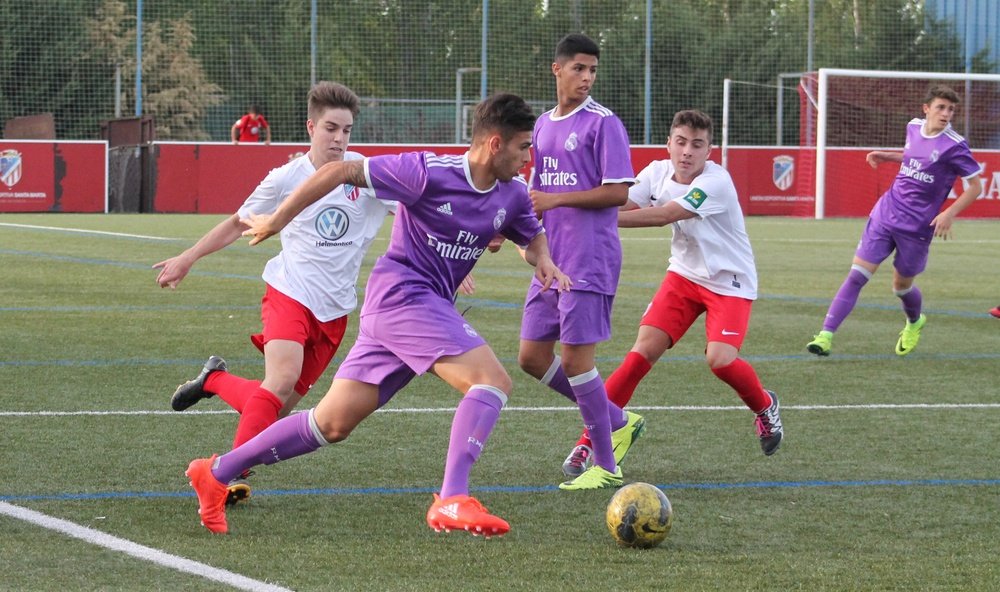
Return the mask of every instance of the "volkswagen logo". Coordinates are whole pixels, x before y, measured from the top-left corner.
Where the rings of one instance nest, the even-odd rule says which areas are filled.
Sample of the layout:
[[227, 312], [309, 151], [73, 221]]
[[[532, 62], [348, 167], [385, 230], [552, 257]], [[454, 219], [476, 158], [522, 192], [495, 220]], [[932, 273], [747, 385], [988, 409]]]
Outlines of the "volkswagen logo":
[[315, 227], [318, 234], [327, 240], [334, 241], [338, 240], [344, 236], [348, 231], [350, 222], [348, 214], [340, 208], [336, 207], [331, 207], [322, 211], [316, 218]]

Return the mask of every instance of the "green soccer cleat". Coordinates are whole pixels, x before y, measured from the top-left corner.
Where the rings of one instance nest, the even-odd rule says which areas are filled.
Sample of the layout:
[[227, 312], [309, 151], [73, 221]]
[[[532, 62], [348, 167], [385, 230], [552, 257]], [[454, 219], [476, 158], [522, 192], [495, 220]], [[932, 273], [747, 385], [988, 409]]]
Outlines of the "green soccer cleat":
[[895, 348], [895, 353], [900, 356], [904, 356], [910, 353], [916, 347], [919, 342], [921, 330], [926, 325], [926, 316], [922, 313], [917, 321], [912, 323], [908, 321], [901, 332]]
[[831, 351], [833, 332], [823, 330], [813, 337], [815, 339], [807, 344], [807, 349], [809, 352], [819, 356], [829, 356]]
[[616, 464], [620, 465], [623, 461], [632, 446], [643, 434], [645, 430], [645, 422], [642, 416], [632, 412], [627, 412], [627, 423], [621, 428], [612, 432], [612, 443]]
[[579, 476], [573, 480], [562, 483], [558, 486], [562, 490], [590, 490], [610, 488], [617, 488], [623, 486], [623, 478], [620, 466], [616, 468], [616, 473], [611, 473], [599, 465], [594, 465]]

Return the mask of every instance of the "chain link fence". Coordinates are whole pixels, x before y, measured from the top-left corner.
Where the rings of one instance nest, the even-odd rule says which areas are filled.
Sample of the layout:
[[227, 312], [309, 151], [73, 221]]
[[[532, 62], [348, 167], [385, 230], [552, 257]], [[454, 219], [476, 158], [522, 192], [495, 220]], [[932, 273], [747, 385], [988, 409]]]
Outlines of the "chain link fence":
[[[348, 85], [365, 100], [352, 138], [356, 142], [405, 143], [453, 142], [462, 138], [463, 110], [485, 94], [503, 90], [521, 94], [540, 111], [551, 107], [556, 93], [550, 69], [555, 43], [566, 33], [580, 31], [596, 39], [603, 48], [594, 98], [619, 113], [634, 143], [663, 143], [672, 113], [693, 106], [721, 119], [724, 78], [754, 83], [742, 86], [730, 142], [747, 144], [774, 143], [775, 88], [781, 74], [804, 71], [808, 52], [817, 67], [996, 73], [992, 47], [966, 45], [969, 25], [930, 0], [699, 0], [656, 1], [650, 0], [257, 0], [38, 0], [0, 3], [0, 121], [38, 113], [53, 113], [59, 139], [98, 138], [101, 121], [141, 114], [155, 117], [157, 139], [228, 141], [231, 125], [255, 103], [271, 123], [273, 142], [305, 142], [305, 96], [313, 80], [335, 80]], [[795, 100], [783, 112], [789, 131], [799, 127]], [[992, 15], [999, 9], [985, 0], [973, 0]]]

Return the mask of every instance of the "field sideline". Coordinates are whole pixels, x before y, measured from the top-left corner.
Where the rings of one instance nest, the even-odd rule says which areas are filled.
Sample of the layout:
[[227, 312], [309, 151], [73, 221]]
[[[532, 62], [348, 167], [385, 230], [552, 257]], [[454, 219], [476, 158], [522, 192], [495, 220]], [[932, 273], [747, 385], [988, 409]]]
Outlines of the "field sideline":
[[[251, 503], [230, 512], [231, 535], [213, 537], [197, 523], [196, 502], [182, 473], [189, 459], [229, 449], [236, 415], [214, 398], [184, 413], [169, 412], [168, 399], [176, 384], [194, 376], [208, 354], [222, 355], [235, 373], [260, 378], [264, 365], [246, 336], [259, 326], [260, 271], [278, 244], [234, 245], [200, 262], [176, 292], [155, 287], [152, 264], [180, 252], [222, 216], [0, 214], [0, 254], [6, 277], [0, 288], [0, 424], [8, 454], [0, 472], [0, 589], [23, 590], [300, 590], [551, 590], [568, 586], [627, 589], [643, 586], [664, 590], [1000, 590], [995, 544], [1000, 535], [1000, 471], [996, 461], [1000, 430], [1000, 322], [985, 312], [1000, 303], [1000, 221], [958, 220], [954, 240], [934, 244], [928, 270], [919, 280], [929, 321], [918, 350], [902, 360], [891, 351], [903, 322], [887, 265], [869, 284], [826, 360], [804, 351], [847, 269], [864, 220], [747, 219], [758, 264], [760, 291], [743, 354], [781, 397], [787, 438], [774, 458], [761, 455], [749, 413], [704, 364], [704, 324], [697, 324], [640, 385], [634, 404], [647, 418], [648, 431], [624, 466], [625, 480], [653, 482], [665, 490], [675, 508], [675, 528], [664, 544], [650, 552], [617, 549], [602, 522], [610, 492], [559, 492], [560, 464], [578, 434], [579, 416], [564, 400], [531, 381], [515, 365], [520, 304], [531, 271], [509, 248], [483, 258], [476, 272], [477, 295], [459, 298], [458, 306], [495, 349], [514, 380], [514, 393], [472, 477], [477, 497], [513, 525], [508, 537], [486, 541], [459, 533], [438, 536], [422, 519], [440, 479], [455, 395], [434, 377], [420, 377], [343, 443], [301, 459], [257, 469]], [[669, 252], [668, 229], [623, 230], [625, 264], [615, 305], [614, 338], [598, 348], [600, 371], [607, 377], [631, 346], [640, 314], [661, 280]], [[386, 243], [387, 227], [367, 258], [363, 276]], [[329, 370], [306, 401], [315, 403], [329, 384]], [[357, 325], [354, 315], [340, 358], [347, 352]]]

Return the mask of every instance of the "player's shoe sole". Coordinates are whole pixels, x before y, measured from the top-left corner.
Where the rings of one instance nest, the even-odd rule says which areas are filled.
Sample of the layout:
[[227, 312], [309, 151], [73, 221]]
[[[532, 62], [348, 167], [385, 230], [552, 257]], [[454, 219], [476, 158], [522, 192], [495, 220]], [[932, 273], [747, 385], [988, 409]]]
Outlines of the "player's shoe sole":
[[899, 335], [899, 338], [895, 347], [895, 353], [900, 356], [904, 356], [909, 354], [915, 349], [919, 342], [922, 329], [926, 324], [927, 319], [925, 315], [921, 314], [916, 322], [911, 323], [908, 321]]
[[487, 538], [494, 536], [501, 536], [509, 532], [510, 526], [506, 521], [489, 513], [487, 509], [475, 498], [465, 495], [455, 495], [442, 499], [438, 494], [434, 494], [434, 501], [427, 513], [426, 520], [428, 525], [437, 532], [450, 532], [454, 530], [466, 531], [476, 536], [483, 536]]
[[227, 497], [225, 503], [227, 507], [233, 506], [249, 498], [253, 492], [247, 479], [243, 478], [237, 478], [229, 483], [227, 487]]
[[620, 466], [616, 468], [616, 473], [611, 473], [599, 465], [594, 465], [578, 477], [572, 480], [560, 484], [559, 489], [568, 491], [601, 489], [622, 487], [623, 483], [623, 478]]
[[171, 398], [171, 407], [176, 411], [183, 411], [197, 403], [200, 399], [213, 397], [215, 394], [204, 391], [205, 380], [214, 371], [227, 371], [227, 365], [225, 360], [217, 356], [211, 356], [205, 363], [201, 372], [197, 377], [178, 386]]
[[189, 483], [194, 489], [198, 498], [201, 524], [215, 534], [224, 534], [228, 532], [228, 527], [225, 512], [225, 504], [228, 493], [227, 486], [216, 479], [210, 471], [217, 455], [208, 458], [192, 460], [185, 472], [189, 479]]

